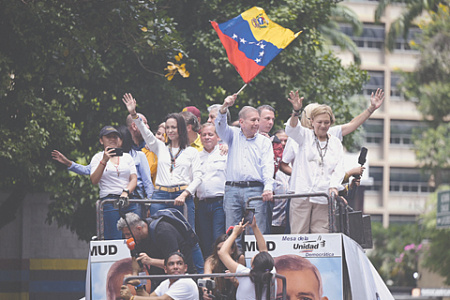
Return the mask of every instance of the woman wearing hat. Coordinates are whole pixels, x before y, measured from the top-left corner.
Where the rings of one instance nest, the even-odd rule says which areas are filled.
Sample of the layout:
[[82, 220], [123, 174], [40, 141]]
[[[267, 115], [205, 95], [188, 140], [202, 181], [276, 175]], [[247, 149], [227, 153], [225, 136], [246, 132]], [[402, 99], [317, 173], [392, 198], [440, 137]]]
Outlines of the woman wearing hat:
[[[99, 136], [100, 144], [104, 146], [104, 151], [95, 154], [91, 161], [91, 172], [90, 176], [92, 184], [98, 184], [100, 189], [100, 200], [112, 199], [117, 200], [122, 197], [128, 198], [136, 187], [137, 183], [137, 174], [135, 162], [131, 155], [127, 153], [116, 153], [116, 149], [122, 144], [122, 139], [120, 133], [112, 126], [106, 126], [101, 129]], [[122, 239], [122, 233], [118, 231], [116, 226], [117, 222], [120, 218], [119, 211], [111, 201], [103, 205], [104, 211], [104, 237], [106, 240], [113, 239]], [[139, 204], [133, 203], [122, 209], [124, 213], [131, 212], [141, 214]]]

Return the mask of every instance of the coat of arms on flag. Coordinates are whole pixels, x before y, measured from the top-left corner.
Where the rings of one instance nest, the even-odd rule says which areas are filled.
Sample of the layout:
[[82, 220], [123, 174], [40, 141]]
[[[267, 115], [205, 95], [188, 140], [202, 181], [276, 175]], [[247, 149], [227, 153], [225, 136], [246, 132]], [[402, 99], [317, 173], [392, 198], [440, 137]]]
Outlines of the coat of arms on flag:
[[245, 83], [249, 83], [260, 72], [266, 67], [269, 62], [292, 42], [301, 32], [294, 33], [289, 29], [283, 27], [271, 21], [262, 8], [257, 7], [253, 7], [240, 15], [226, 22], [219, 24], [213, 21], [211, 22], [226, 50], [230, 63], [233, 64]]

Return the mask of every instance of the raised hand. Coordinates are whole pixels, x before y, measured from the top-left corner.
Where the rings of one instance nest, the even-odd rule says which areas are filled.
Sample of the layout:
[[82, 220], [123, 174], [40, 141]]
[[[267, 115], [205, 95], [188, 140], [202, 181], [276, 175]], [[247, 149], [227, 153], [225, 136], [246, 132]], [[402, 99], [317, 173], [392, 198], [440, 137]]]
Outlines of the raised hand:
[[51, 154], [53, 159], [69, 167], [72, 165], [72, 162], [63, 155], [63, 154], [56, 150], [53, 150]]
[[232, 94], [234, 95], [227, 96], [224, 101], [223, 106], [229, 107], [233, 105], [234, 105], [235, 101], [237, 97], [237, 94]]
[[122, 100], [126, 106], [129, 113], [133, 116], [137, 115], [136, 114], [136, 101], [132, 96], [130, 93], [125, 93], [122, 99]]
[[372, 92], [370, 100], [370, 106], [369, 110], [372, 112], [379, 108], [382, 104], [385, 98], [384, 92], [382, 89], [378, 88], [374, 95], [374, 93]]
[[299, 98], [299, 94], [298, 90], [296, 91], [291, 91], [287, 100], [292, 104], [294, 110], [300, 110], [302, 107], [302, 103], [304, 99], [304, 97]]

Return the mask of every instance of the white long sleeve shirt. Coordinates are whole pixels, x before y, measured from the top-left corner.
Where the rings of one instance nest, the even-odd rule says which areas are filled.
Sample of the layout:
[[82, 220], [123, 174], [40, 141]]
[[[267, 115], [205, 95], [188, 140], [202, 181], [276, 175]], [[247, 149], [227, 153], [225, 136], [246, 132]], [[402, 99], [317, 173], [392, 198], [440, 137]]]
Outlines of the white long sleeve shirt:
[[247, 139], [240, 128], [232, 127], [228, 126], [226, 114], [221, 114], [220, 110], [215, 121], [216, 129], [219, 136], [224, 142], [228, 144], [229, 148], [227, 167], [227, 181], [257, 181], [262, 182], [264, 186], [264, 190], [273, 190], [274, 181], [273, 177], [274, 169], [273, 148], [270, 139], [258, 133], [253, 138]]
[[[315, 137], [313, 130], [302, 127], [300, 124], [294, 128], [290, 126], [288, 120], [285, 131], [288, 136], [298, 143], [298, 150], [294, 161], [293, 170], [293, 177], [290, 179], [295, 181], [293, 186], [295, 194], [312, 193], [328, 193], [329, 188], [339, 188], [345, 175], [343, 146], [339, 139], [335, 136], [329, 134], [329, 138], [326, 152], [323, 158], [323, 166], [320, 165], [321, 159], [317, 147]], [[327, 204], [326, 198], [322, 197], [311, 197], [310, 201], [314, 203], [323, 204]]]
[[[192, 196], [200, 184], [202, 172], [200, 166], [199, 152], [194, 148], [190, 146], [182, 150], [182, 151], [176, 159], [174, 168], [172, 172], [170, 172], [171, 162], [171, 158], [168, 146], [163, 142], [157, 139], [149, 129], [145, 125], [141, 118], [133, 119], [139, 130], [150, 151], [154, 152], [158, 156], [157, 173], [155, 183], [155, 185], [165, 186], [188, 185], [186, 189]], [[172, 151], [174, 157], [178, 151], [178, 148], [173, 148]]]

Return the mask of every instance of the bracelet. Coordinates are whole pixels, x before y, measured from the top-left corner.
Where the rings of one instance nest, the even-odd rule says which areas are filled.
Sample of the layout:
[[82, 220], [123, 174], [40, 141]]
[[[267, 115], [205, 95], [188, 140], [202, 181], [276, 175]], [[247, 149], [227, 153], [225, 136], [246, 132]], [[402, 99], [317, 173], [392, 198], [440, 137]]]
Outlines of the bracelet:
[[298, 110], [293, 110], [292, 113], [293, 116], [298, 116], [296, 117], [300, 116], [301, 112], [301, 110], [296, 111]]
[[138, 119], [139, 117], [140, 116], [136, 113], [135, 117], [131, 115], [132, 117], [132, 119]]
[[371, 111], [368, 107], [367, 110], [370, 114], [374, 113], [374, 111]]
[[300, 113], [302, 110], [302, 108], [301, 108], [297, 110], [293, 109], [293, 112], [296, 113]]
[[104, 163], [101, 159], [100, 164], [101, 164], [105, 166], [106, 168], [106, 163]]
[[133, 300], [135, 296], [134, 295], [129, 299], [132, 300]]
[[135, 286], [135, 290], [137, 290], [142, 287], [143, 287], [143, 285], [141, 282], [139, 285]]

